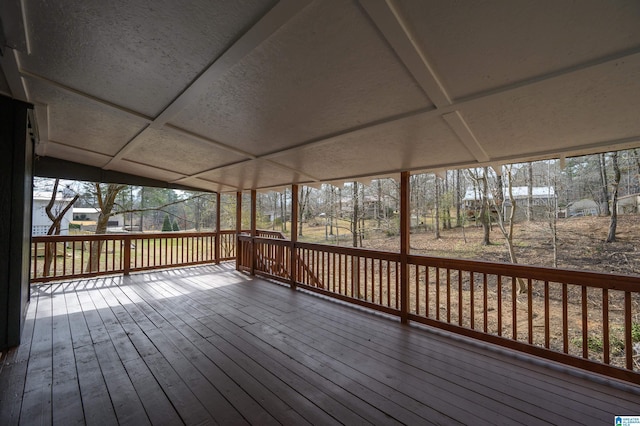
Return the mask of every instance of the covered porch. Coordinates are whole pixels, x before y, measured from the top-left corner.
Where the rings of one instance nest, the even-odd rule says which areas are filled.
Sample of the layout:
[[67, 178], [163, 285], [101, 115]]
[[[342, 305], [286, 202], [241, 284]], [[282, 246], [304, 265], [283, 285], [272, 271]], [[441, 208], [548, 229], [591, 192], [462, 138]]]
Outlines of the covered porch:
[[457, 424], [610, 424], [615, 416], [640, 412], [640, 389], [636, 386], [419, 325], [407, 326], [386, 315], [257, 278], [236, 271], [231, 263], [33, 285], [21, 346], [10, 352], [0, 375], [0, 423], [5, 424], [219, 424]]

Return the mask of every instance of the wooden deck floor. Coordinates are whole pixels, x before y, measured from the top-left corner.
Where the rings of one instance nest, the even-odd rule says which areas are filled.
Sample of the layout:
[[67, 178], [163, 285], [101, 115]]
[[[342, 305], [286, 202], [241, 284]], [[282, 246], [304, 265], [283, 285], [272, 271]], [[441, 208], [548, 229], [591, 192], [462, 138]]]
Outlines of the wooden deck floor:
[[0, 424], [131, 424], [224, 424], [431, 424], [613, 424], [614, 415], [640, 415], [640, 387], [601, 380], [592, 380], [541, 361], [423, 329], [401, 325], [397, 321], [237, 273], [229, 264], [34, 286], [22, 345], [8, 354], [0, 374]]

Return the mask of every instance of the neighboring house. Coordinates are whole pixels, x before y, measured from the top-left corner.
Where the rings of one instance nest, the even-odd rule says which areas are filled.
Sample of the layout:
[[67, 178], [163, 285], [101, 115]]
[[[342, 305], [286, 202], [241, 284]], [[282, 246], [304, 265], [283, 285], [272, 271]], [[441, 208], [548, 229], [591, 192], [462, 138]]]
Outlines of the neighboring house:
[[597, 216], [600, 212], [598, 203], [593, 200], [589, 199], [581, 199], [581, 200], [570, 203], [567, 206], [567, 217], [592, 216]]
[[[52, 222], [47, 215], [46, 208], [52, 196], [52, 192], [40, 191], [35, 191], [33, 195], [32, 224], [32, 236], [46, 235], [52, 223]], [[52, 211], [55, 214], [63, 209], [73, 198], [67, 198], [60, 192], [58, 192], [55, 204]], [[71, 208], [64, 216], [61, 222], [61, 230], [60, 235], [68, 235], [69, 228], [69, 224], [72, 220]]]
[[[529, 188], [526, 186], [520, 186], [511, 188], [514, 201], [517, 207], [515, 216], [515, 220], [526, 220], [527, 210], [530, 201], [533, 213], [533, 218], [537, 220], [547, 218], [550, 211], [555, 214], [557, 205], [557, 197], [553, 187], [533, 187], [531, 197], [529, 195]], [[463, 199], [463, 204], [465, 209], [470, 217], [475, 217], [481, 209], [481, 192], [476, 188], [472, 188], [467, 190]], [[510, 215], [511, 203], [509, 194], [509, 190], [506, 186], [503, 190], [504, 196], [503, 217], [507, 219]], [[493, 195], [489, 193], [489, 199], [493, 200]]]
[[617, 209], [617, 214], [633, 214], [639, 212], [640, 200], [640, 193], [635, 193], [637, 194], [632, 194], [624, 196], [618, 198]]
[[[363, 200], [361, 196], [359, 198], [359, 205], [361, 210], [359, 214], [360, 215], [366, 218], [374, 218], [383, 211], [377, 197], [369, 195], [365, 195]], [[348, 214], [352, 214], [353, 210], [353, 197], [349, 194], [351, 194], [351, 190], [349, 190], [348, 195], [343, 196], [341, 200], [341, 205], [342, 207], [341, 214], [345, 215]]]
[[[99, 209], [88, 207], [90, 208], [83, 207], [77, 208], [73, 207], [73, 222], [76, 224], [81, 226], [83, 230], [89, 230], [94, 231], [100, 213]], [[123, 232], [124, 226], [124, 218], [122, 214], [118, 214], [110, 217], [107, 224], [107, 232]]]

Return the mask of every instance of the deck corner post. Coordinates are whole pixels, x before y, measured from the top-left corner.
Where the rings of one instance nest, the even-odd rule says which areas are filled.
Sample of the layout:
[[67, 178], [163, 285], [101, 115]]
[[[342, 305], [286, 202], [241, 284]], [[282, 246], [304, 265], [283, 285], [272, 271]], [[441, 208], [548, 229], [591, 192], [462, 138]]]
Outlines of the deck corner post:
[[291, 289], [295, 289], [297, 284], [297, 279], [298, 263], [296, 249], [298, 229], [298, 202], [299, 188], [297, 184], [293, 184], [292, 187], [291, 210], [291, 220], [290, 257], [290, 279]]
[[257, 245], [255, 240], [256, 236], [256, 221], [257, 197], [256, 190], [252, 188], [251, 193], [251, 207], [250, 224], [251, 228], [250, 259], [250, 273], [252, 276], [255, 275], [256, 263], [258, 253], [257, 252]]
[[400, 288], [400, 295], [401, 321], [404, 325], [408, 323], [409, 298], [409, 273], [408, 256], [410, 252], [410, 173], [406, 171], [401, 172], [400, 185]]
[[214, 237], [214, 262], [219, 265], [220, 261], [220, 245], [221, 241], [220, 236], [220, 227], [221, 221], [220, 217], [221, 207], [220, 208], [221, 197], [220, 192], [216, 192], [216, 233]]
[[244, 260], [244, 256], [240, 252], [241, 247], [239, 237], [242, 231], [242, 192], [238, 191], [236, 194], [236, 270], [240, 271], [241, 267], [240, 262]]

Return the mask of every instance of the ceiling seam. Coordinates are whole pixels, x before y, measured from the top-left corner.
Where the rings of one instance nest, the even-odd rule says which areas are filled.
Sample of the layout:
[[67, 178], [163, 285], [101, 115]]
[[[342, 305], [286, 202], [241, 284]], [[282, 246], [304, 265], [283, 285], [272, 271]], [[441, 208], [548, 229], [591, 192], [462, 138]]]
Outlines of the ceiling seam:
[[[159, 129], [164, 129], [169, 120], [181, 112], [185, 106], [195, 101], [204, 89], [219, 78], [272, 35], [276, 31], [289, 21], [310, 3], [310, 0], [286, 0], [278, 3], [216, 59], [212, 62], [153, 119], [148, 126], [128, 141], [122, 149], [104, 168], [111, 168], [112, 164], [122, 159], [124, 154], [139, 142], [139, 138], [148, 128]], [[231, 148], [221, 144], [216, 144], [223, 149]]]
[[378, 29], [386, 39], [391, 48], [420, 86], [426, 95], [433, 103], [438, 108], [450, 105], [452, 101], [444, 85], [441, 81], [427, 57], [418, 44], [417, 40], [412, 34], [408, 24], [393, 0], [380, 1], [376, 0], [360, 0], [360, 3]]

